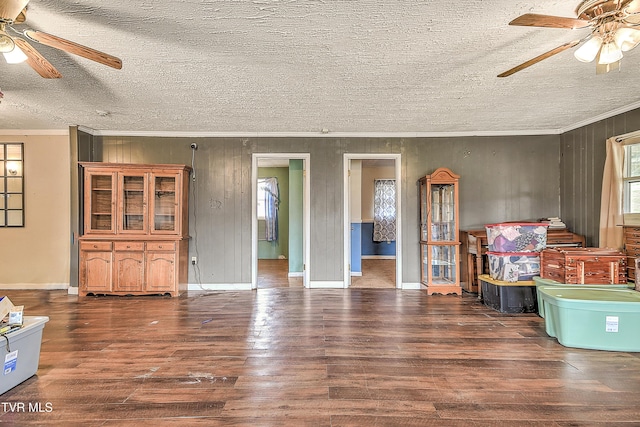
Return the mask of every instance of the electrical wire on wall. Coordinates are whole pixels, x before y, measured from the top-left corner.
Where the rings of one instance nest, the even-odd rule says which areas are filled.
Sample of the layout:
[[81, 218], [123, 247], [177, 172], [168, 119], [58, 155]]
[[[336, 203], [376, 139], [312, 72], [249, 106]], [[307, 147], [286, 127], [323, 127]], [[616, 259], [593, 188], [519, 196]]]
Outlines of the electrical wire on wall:
[[[193, 204], [193, 245], [195, 256], [195, 260], [192, 259], [192, 265], [194, 268], [194, 274], [197, 285], [202, 289], [201, 274], [198, 262], [200, 258], [198, 253], [197, 218], [197, 196], [196, 185], [192, 183], [191, 188]], [[192, 169], [192, 182], [195, 183], [196, 179], [195, 156], [195, 152], [198, 147], [196, 143], [191, 143], [192, 155], [191, 167]]]

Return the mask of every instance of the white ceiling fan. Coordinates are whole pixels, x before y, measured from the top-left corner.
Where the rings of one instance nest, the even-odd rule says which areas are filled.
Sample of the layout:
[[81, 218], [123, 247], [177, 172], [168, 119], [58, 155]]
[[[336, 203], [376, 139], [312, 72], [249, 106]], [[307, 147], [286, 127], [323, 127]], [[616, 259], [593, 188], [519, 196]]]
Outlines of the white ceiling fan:
[[26, 7], [30, 0], [0, 0], [0, 50], [8, 63], [17, 63], [26, 61], [38, 74], [45, 78], [58, 78], [63, 77], [58, 70], [32, 46], [30, 42], [40, 43], [108, 66], [117, 69], [122, 69], [122, 62], [119, 58], [53, 35], [44, 32], [27, 29], [21, 31], [13, 27], [26, 21]]
[[574, 54], [577, 59], [584, 62], [591, 62], [596, 60], [596, 73], [600, 74], [619, 69], [623, 53], [631, 50], [640, 44], [640, 0], [585, 0], [580, 3], [576, 10], [577, 18], [571, 18], [527, 13], [511, 21], [508, 25], [554, 28], [575, 29], [590, 28], [591, 32], [581, 39], [566, 43], [498, 75], [498, 77], [506, 77], [570, 48], [581, 45]]

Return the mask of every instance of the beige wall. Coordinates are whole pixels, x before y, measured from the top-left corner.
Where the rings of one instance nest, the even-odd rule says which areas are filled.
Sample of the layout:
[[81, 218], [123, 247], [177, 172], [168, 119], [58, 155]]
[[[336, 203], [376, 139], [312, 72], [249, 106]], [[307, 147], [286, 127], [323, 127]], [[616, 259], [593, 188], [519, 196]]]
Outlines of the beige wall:
[[0, 288], [67, 288], [69, 281], [70, 222], [70, 160], [68, 135], [3, 135], [0, 129], [0, 142], [24, 142], [25, 180], [25, 227], [17, 228], [0, 228]]

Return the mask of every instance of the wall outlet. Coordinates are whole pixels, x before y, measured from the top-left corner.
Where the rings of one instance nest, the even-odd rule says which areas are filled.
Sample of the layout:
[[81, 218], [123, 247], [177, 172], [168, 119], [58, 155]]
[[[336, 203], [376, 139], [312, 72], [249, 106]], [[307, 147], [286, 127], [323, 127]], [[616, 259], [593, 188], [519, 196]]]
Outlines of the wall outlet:
[[196, 265], [197, 263], [197, 257], [193, 256], [192, 258], [191, 256], [191, 261], [192, 265]]

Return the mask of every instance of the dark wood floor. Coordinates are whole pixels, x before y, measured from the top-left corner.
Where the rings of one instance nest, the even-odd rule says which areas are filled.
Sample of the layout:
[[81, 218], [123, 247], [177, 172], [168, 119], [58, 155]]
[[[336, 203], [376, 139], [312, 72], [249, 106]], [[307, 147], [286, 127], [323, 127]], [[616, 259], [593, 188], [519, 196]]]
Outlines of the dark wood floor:
[[[0, 422], [10, 425], [121, 426], [391, 426], [399, 425], [468, 426], [547, 426], [640, 425], [640, 354], [567, 349], [545, 334], [543, 320], [534, 314], [504, 315], [486, 307], [474, 296], [428, 296], [422, 291], [383, 289], [316, 290], [284, 287], [264, 290], [194, 293], [171, 299], [167, 297], [74, 297], [63, 291], [6, 291], [14, 304], [26, 305], [26, 314], [51, 316], [44, 330], [38, 374], [0, 396]], [[51, 412], [13, 412], [6, 410], [7, 403], [38, 403]]]

